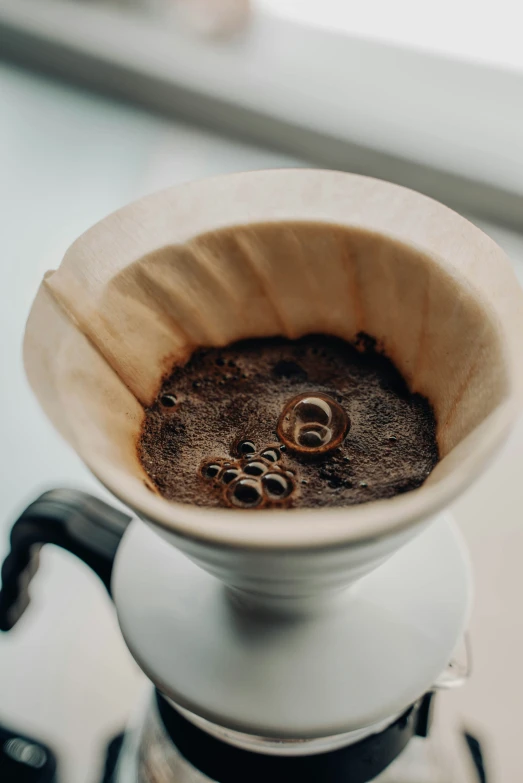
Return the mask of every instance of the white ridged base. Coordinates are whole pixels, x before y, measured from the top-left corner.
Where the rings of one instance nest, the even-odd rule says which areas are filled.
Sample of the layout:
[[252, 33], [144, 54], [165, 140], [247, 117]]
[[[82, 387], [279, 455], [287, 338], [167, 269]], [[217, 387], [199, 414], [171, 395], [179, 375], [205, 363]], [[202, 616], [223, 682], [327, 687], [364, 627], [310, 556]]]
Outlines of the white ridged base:
[[162, 692], [183, 708], [213, 723], [246, 734], [279, 739], [311, 739], [360, 730], [400, 713], [430, 688], [447, 665], [466, 627], [470, 600], [470, 576], [465, 553], [455, 529], [446, 517], [441, 517], [364, 579], [307, 612], [280, 614], [232, 601], [228, 589], [140, 522], [131, 524], [118, 553], [113, 580], [113, 593], [124, 638], [138, 663]]

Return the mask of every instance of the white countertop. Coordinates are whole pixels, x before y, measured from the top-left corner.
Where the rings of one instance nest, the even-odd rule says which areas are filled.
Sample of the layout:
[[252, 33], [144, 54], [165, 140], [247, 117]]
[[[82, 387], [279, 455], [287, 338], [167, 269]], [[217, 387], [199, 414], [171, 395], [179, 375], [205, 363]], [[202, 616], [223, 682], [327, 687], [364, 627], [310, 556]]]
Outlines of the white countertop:
[[[3, 382], [0, 388], [1, 479], [0, 556], [6, 551], [8, 531], [18, 512], [43, 490], [55, 486], [75, 486], [109, 498], [76, 456], [51, 428], [32, 396], [23, 374], [20, 348], [25, 320], [39, 281], [46, 270], [57, 266], [67, 246], [86, 228], [112, 210], [145, 193], [181, 181], [232, 171], [300, 163], [275, 153], [235, 143], [67, 88], [0, 65], [0, 122], [1, 274], [1, 317]], [[0, 638], [0, 721], [47, 741], [59, 752], [64, 782], [96, 783], [104, 743], [121, 728], [143, 681], [121, 640], [111, 606], [98, 579], [71, 556], [48, 547], [43, 553], [41, 570], [32, 588], [33, 604], [14, 631]], [[444, 695], [441, 708], [463, 716], [463, 723], [485, 740], [494, 782], [518, 783], [520, 779], [519, 738], [519, 708], [523, 700], [523, 674], [519, 665], [523, 652], [523, 622], [521, 618], [523, 535], [520, 513], [523, 490], [519, 467], [523, 464], [523, 428], [520, 424], [501, 456], [477, 485], [455, 504], [454, 512], [470, 548], [476, 579], [476, 606], [471, 627], [475, 671], [472, 681], [461, 691]], [[492, 226], [483, 226], [510, 254], [523, 281], [523, 237]]]

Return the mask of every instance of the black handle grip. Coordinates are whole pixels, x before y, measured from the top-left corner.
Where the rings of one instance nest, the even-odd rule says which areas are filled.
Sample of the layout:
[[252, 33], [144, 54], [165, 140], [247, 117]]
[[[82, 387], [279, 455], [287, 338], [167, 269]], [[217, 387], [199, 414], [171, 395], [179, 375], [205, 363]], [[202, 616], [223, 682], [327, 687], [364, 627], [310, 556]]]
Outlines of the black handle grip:
[[0, 780], [4, 783], [58, 783], [56, 757], [49, 747], [37, 740], [19, 734], [12, 730], [0, 725]]
[[4, 562], [1, 573], [2, 585], [0, 592], [0, 630], [7, 631], [13, 627], [23, 614], [30, 601], [28, 589], [30, 581], [38, 569], [40, 548], [45, 544], [55, 544], [74, 554], [89, 566], [100, 578], [110, 594], [110, 585], [113, 563], [117, 548], [131, 518], [95, 497], [79, 491], [66, 489], [54, 489], [43, 494], [25, 510], [13, 526], [10, 538], [11, 550]]

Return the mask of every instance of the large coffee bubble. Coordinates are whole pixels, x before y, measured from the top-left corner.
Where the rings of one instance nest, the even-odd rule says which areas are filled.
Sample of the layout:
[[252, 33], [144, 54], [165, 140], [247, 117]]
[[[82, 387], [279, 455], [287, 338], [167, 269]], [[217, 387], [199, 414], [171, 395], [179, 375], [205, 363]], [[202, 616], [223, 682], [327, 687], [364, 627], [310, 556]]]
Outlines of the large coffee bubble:
[[296, 452], [313, 455], [329, 452], [335, 448], [343, 441], [350, 427], [349, 418], [341, 406], [331, 397], [322, 393], [309, 393], [296, 396], [287, 403], [278, 421], [278, 434], [283, 443], [290, 449]]

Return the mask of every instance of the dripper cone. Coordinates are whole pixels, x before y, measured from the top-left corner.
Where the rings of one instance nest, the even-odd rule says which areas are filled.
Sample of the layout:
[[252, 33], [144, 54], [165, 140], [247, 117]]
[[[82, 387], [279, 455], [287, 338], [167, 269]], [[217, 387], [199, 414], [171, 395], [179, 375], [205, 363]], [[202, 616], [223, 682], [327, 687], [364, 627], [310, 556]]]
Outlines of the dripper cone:
[[[360, 547], [359, 567], [340, 564], [324, 579], [332, 585], [366, 571], [413, 534], [414, 530], [464, 489], [475, 477], [504, 438], [519, 407], [522, 385], [519, 339], [523, 324], [523, 298], [507, 257], [484, 233], [445, 207], [414, 192], [376, 180], [334, 172], [293, 170], [246, 173], [185, 185], [150, 196], [120, 210], [90, 229], [71, 246], [58, 270], [45, 276], [28, 320], [24, 352], [29, 381], [48, 416], [103, 483], [162, 533], [212, 572], [240, 586], [269, 578], [264, 561], [253, 573], [245, 552]], [[151, 490], [135, 451], [145, 406], [153, 402], [165, 373], [186, 361], [199, 346], [222, 346], [243, 338], [282, 335], [293, 338], [312, 332], [335, 335], [351, 341], [362, 331], [374, 336], [414, 390], [429, 398], [436, 413], [441, 461], [422, 488], [395, 498], [343, 509], [322, 509], [320, 525], [315, 511], [264, 512], [211, 511], [166, 501]], [[231, 560], [216, 553], [216, 544], [242, 553]], [[372, 543], [381, 537], [390, 543], [375, 548]]]

